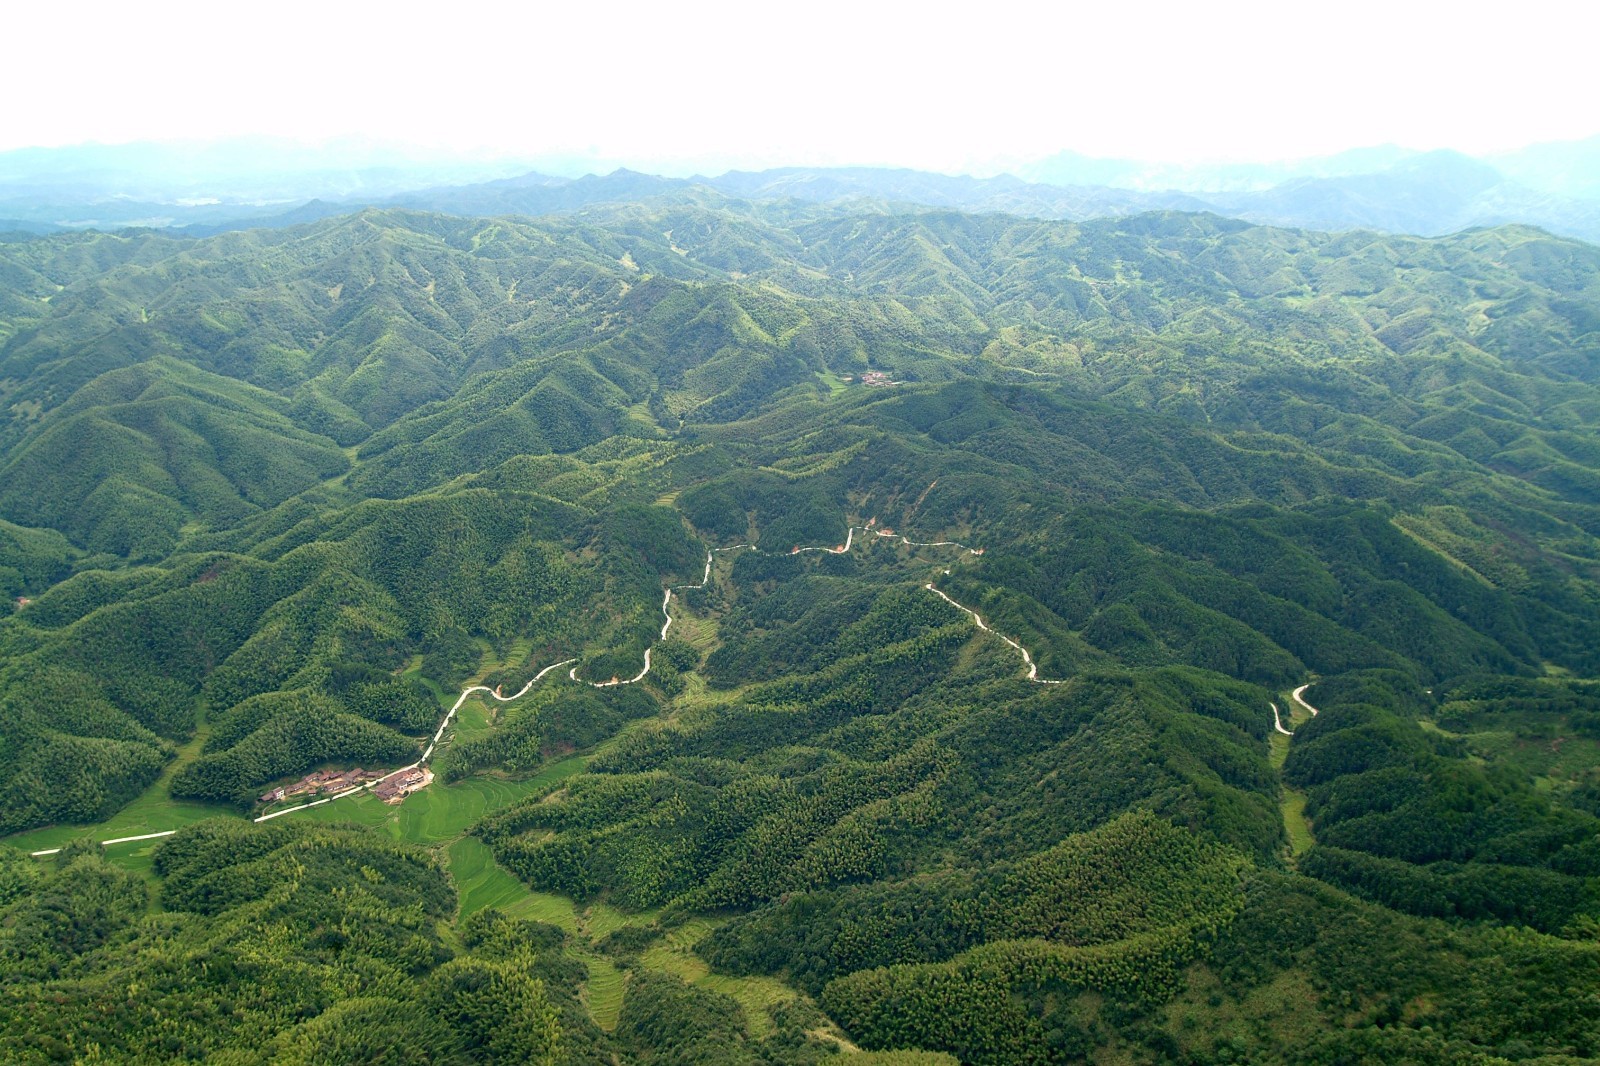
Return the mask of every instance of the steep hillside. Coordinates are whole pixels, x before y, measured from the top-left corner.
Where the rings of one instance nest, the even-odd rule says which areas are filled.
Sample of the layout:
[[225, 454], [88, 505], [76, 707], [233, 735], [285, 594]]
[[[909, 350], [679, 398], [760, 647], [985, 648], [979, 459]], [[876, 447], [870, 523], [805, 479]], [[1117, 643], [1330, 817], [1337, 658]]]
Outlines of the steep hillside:
[[[15, 607], [0, 624], [0, 832], [0, 1045], [11, 1058], [283, 1062], [433, 1061], [869, 1063], [1270, 1062], [1586, 1060], [1600, 1054], [1595, 678], [1600, 661], [1600, 249], [1522, 227], [1476, 230], [1437, 240], [1273, 229], [1183, 212], [1084, 222], [732, 201], [699, 191], [537, 221], [378, 211], [204, 239], [68, 233], [0, 244], [0, 575]], [[312, 772], [424, 764], [434, 782], [396, 808], [361, 788], [304, 809], [262, 794]]]

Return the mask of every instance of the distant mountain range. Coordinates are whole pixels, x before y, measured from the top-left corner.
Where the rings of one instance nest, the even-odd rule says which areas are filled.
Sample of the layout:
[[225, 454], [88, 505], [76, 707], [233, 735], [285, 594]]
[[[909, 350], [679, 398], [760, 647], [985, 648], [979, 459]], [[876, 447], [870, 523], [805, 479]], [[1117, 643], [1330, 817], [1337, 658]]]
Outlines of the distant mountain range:
[[1389, 145], [1288, 164], [1179, 166], [1061, 154], [1017, 168], [1020, 174], [980, 178], [892, 168], [794, 167], [690, 177], [666, 177], [622, 169], [572, 179], [529, 170], [519, 161], [438, 162], [347, 146], [320, 155], [299, 147], [248, 143], [176, 147], [152, 145], [34, 149], [0, 154], [0, 231], [49, 232], [58, 229], [176, 228], [192, 234], [301, 223], [369, 207], [400, 207], [465, 215], [544, 215], [576, 211], [593, 204], [682, 196], [699, 189], [746, 201], [860, 202], [1071, 220], [1121, 216], [1153, 210], [1205, 211], [1253, 222], [1320, 230], [1372, 229], [1432, 237], [1484, 225], [1525, 222], [1565, 236], [1600, 242], [1600, 142], [1600, 138], [1543, 145], [1481, 159], [1449, 151], [1415, 152]]
[[[257, 206], [257, 222], [337, 218], [202, 237], [145, 230], [0, 238], [0, 1064], [206, 1061], [234, 1066], [596, 1066], [1070, 1066], [1093, 1062], [1600, 1066], [1600, 246], [1511, 225], [1434, 238], [1289, 230], [1180, 210], [1074, 222], [955, 210], [955, 204], [1067, 212], [1238, 197], [1335, 221], [1369, 210], [1394, 225], [1492, 200], [1497, 170], [1433, 155], [1392, 162], [1389, 175], [1300, 175], [1263, 191], [1161, 192], [871, 170], [780, 170], [693, 182], [622, 171], [578, 180], [506, 175], [382, 195], [459, 212], [561, 212], [530, 219], [352, 206], [359, 197]], [[426, 762], [433, 782], [396, 809], [362, 788], [279, 806], [280, 787]]]

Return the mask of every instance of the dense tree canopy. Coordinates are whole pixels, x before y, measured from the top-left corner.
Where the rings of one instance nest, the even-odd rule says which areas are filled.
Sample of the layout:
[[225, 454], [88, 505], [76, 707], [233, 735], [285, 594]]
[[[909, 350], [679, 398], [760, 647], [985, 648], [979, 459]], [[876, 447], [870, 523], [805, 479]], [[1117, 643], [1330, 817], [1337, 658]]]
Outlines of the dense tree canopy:
[[[34, 1062], [734, 1064], [1128, 1062], [1576, 1062], [1600, 1057], [1600, 432], [1600, 249], [1514, 226], [1426, 239], [1281, 230], [1180, 213], [1080, 223], [788, 203], [739, 204], [689, 194], [534, 221], [371, 211], [287, 229], [187, 238], [136, 231], [0, 241], [0, 592], [0, 822], [0, 889], [0, 1059]], [[367, 796], [256, 824], [261, 792], [317, 769], [398, 768], [427, 752], [438, 780], [395, 810]], [[122, 824], [178, 831], [137, 848], [98, 845]]]

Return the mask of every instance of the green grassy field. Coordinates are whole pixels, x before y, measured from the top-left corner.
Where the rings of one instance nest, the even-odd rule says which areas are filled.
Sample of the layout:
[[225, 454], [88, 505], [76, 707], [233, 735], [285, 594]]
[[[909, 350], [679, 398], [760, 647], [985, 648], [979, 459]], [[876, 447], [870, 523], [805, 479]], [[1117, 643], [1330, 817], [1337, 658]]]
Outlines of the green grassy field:
[[106, 849], [106, 857], [109, 862], [138, 875], [154, 885], [156, 879], [153, 868], [153, 859], [154, 853], [161, 839], [118, 845]]
[[1284, 787], [1280, 797], [1280, 805], [1289, 842], [1291, 856], [1299, 856], [1315, 842], [1305, 813], [1306, 798], [1303, 793]]
[[[1305, 815], [1306, 798], [1304, 794], [1281, 784], [1279, 801], [1291, 856], [1299, 856], [1314, 843], [1310, 825]], [[1285, 727], [1294, 730], [1310, 720], [1312, 715], [1285, 693], [1279, 693], [1280, 714]], [[1292, 737], [1274, 730], [1269, 735], [1269, 760], [1275, 769], [1281, 770], [1288, 756]]]
[[588, 760], [585, 756], [574, 756], [548, 766], [531, 778], [515, 780], [493, 777], [475, 777], [449, 784], [436, 783], [412, 795], [398, 806], [388, 806], [368, 791], [286, 817], [311, 819], [326, 822], [351, 822], [385, 829], [393, 838], [419, 844], [445, 844], [454, 841], [487, 812], [509, 804], [534, 791], [581, 771]]
[[623, 972], [607, 957], [595, 955], [585, 955], [580, 957], [588, 968], [589, 975], [583, 989], [583, 1000], [597, 1025], [603, 1030], [609, 1032], [616, 1028], [624, 996], [625, 980]]
[[531, 891], [518, 882], [523, 894], [522, 898], [501, 909], [515, 917], [555, 925], [574, 935], [581, 935], [581, 917], [574, 903], [568, 898], [549, 893]]
[[4, 845], [27, 851], [57, 848], [78, 840], [100, 840], [172, 830], [206, 818], [235, 813], [225, 807], [185, 801], [173, 801], [162, 788], [160, 795], [155, 795], [160, 783], [105, 823], [82, 826], [56, 826], [20, 833], [0, 841]]
[[1281, 769], [1287, 757], [1290, 743], [1292, 738], [1274, 730], [1268, 737], [1269, 745], [1269, 760], [1274, 769]]
[[827, 387], [830, 391], [830, 395], [836, 395], [847, 390], [849, 386], [833, 371], [825, 369], [817, 372], [817, 376]]
[[1312, 720], [1313, 715], [1308, 711], [1288, 693], [1280, 693], [1278, 702], [1280, 709], [1283, 713], [1283, 721], [1286, 727], [1292, 731]]
[[449, 847], [447, 854], [451, 873], [458, 893], [460, 917], [465, 917], [487, 907], [494, 907], [505, 910], [522, 901], [528, 894], [527, 887], [496, 863], [489, 848], [479, 840], [470, 836], [463, 836]]
[[799, 998], [796, 991], [772, 977], [734, 977], [715, 973], [694, 951], [694, 947], [720, 924], [716, 919], [694, 918], [670, 931], [640, 957], [644, 966], [673, 975], [690, 984], [729, 996], [741, 1005], [748, 1033], [754, 1038], [761, 1039], [773, 1032], [772, 1010]]
[[580, 923], [583, 933], [592, 941], [598, 941], [619, 929], [629, 926], [647, 924], [655, 919], [657, 912], [653, 911], [636, 914], [630, 914], [602, 902], [598, 901], [585, 907], [580, 915]]
[[[103, 823], [46, 827], [6, 837], [0, 844], [27, 851], [57, 848], [78, 840], [104, 840], [176, 829], [206, 818], [236, 813], [226, 806], [173, 799], [169, 790], [174, 774], [198, 756], [210, 732], [209, 726], [202, 722], [194, 736], [179, 749], [176, 757], [144, 793]], [[117, 846], [112, 849], [148, 850], [156, 841]]]
[[[609, 957], [585, 949], [620, 928], [648, 924], [658, 919], [657, 911], [628, 913], [599, 901], [582, 908], [564, 896], [530, 890], [495, 862], [489, 848], [473, 837], [462, 837], [449, 847], [447, 854], [460, 899], [461, 916], [492, 906], [512, 916], [556, 925], [577, 938], [574, 953], [590, 970], [583, 998], [600, 1026], [609, 1032], [616, 1026], [625, 990], [625, 974]], [[729, 996], [741, 1005], [748, 1033], [757, 1040], [773, 1032], [772, 1009], [796, 1000], [799, 994], [776, 979], [760, 977], [733, 977], [714, 973], [694, 951], [695, 945], [717, 927], [717, 920], [697, 917], [669, 931], [640, 957], [643, 966]]]
[[[708, 654], [719, 645], [717, 625], [715, 621], [687, 609], [683, 601], [685, 594], [674, 595], [673, 612], [674, 623], [671, 629], [671, 636], [687, 642], [703, 655]], [[697, 590], [688, 590], [687, 596], [697, 595]]]
[[438, 701], [442, 710], [447, 710], [453, 704], [460, 692], [454, 692], [446, 693], [436, 682], [422, 674], [423, 656], [415, 655], [409, 661], [401, 673], [402, 677], [421, 683], [433, 693]]
[[479, 696], [475, 695], [463, 702], [443, 740], [442, 747], [447, 747], [455, 740], [461, 737], [480, 734], [488, 730], [495, 714]]
[[1495, 728], [1476, 727], [1464, 732], [1447, 729], [1432, 719], [1420, 719], [1418, 724], [1426, 731], [1464, 743], [1472, 760], [1481, 764], [1508, 766], [1534, 781], [1536, 787], [1548, 791], [1570, 788], [1580, 782], [1600, 761], [1600, 740], [1583, 735], [1567, 717], [1535, 714], [1503, 714], [1496, 717]]

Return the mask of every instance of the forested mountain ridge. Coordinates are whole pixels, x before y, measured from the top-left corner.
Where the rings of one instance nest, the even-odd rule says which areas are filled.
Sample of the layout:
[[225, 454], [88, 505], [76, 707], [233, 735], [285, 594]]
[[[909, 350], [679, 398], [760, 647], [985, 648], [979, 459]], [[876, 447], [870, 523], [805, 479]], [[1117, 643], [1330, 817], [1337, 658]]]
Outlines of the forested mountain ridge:
[[[187, 152], [165, 145], [82, 146], [0, 153], [0, 229], [36, 233], [87, 228], [166, 227], [195, 236], [247, 228], [288, 226], [374, 207], [443, 212], [466, 217], [561, 214], [593, 205], [677, 197], [705, 190], [746, 200], [936, 208], [1052, 219], [1080, 220], [1164, 210], [1209, 211], [1252, 222], [1320, 229], [1362, 228], [1434, 236], [1485, 225], [1531, 224], [1586, 241], [1600, 238], [1600, 209], [1594, 177], [1600, 142], [1593, 138], [1474, 158], [1450, 150], [1414, 151], [1386, 144], [1293, 163], [1180, 165], [1085, 157], [1069, 152], [1017, 166], [1016, 172], [980, 177], [889, 167], [799, 166], [670, 177], [595, 159], [434, 163], [361, 160], [359, 147], [326, 147], [309, 159], [304, 146], [280, 143], [267, 150], [250, 141], [188, 146]], [[344, 167], [328, 166], [329, 150], [350, 159]]]
[[[1581, 429], [1589, 423], [1597, 257], [1592, 248], [1521, 230], [1484, 231], [1437, 242], [1287, 233], [1180, 215], [1081, 226], [943, 215], [773, 219], [689, 206], [662, 214], [620, 209], [584, 221], [538, 224], [368, 214], [299, 231], [174, 242], [158, 238], [79, 237], [6, 246], [24, 277], [3, 355], [13, 448], [0, 489], [52, 460], [65, 426], [158, 444], [194, 390], [223, 387], [151, 354], [265, 389], [273, 396], [234, 388], [227, 402], [260, 426], [205, 467], [266, 447], [291, 448], [283, 421], [379, 460], [401, 440], [435, 453], [476, 421], [481, 446], [496, 438], [501, 455], [572, 450], [620, 431], [649, 436], [750, 412], [788, 384], [876, 364], [926, 380], [1055, 381], [1081, 395], [1137, 399], [1141, 408], [1370, 452], [1362, 462], [1404, 474], [1465, 459], [1583, 501], [1592, 500]], [[326, 446], [257, 486], [217, 469], [242, 506], [264, 506], [343, 471]], [[127, 475], [192, 514], [181, 489], [148, 469]], [[8, 510], [43, 526], [39, 504], [18, 497]], [[162, 275], [197, 271], [212, 281], [163, 284]], [[441, 410], [416, 405], [453, 397], [470, 377], [470, 391]], [[54, 294], [103, 262], [111, 269]]]
[[[137, 862], [132, 904], [114, 850], [69, 845], [53, 869], [5, 865], [0, 1037], [22, 1062], [83, 1054], [82, 1019], [131, 981], [156, 988], [170, 1027], [98, 1026], [92, 1039], [113, 1058], [371, 1062], [358, 1018], [392, 1016], [396, 1042], [443, 1061], [713, 1061], [815, 1062], [851, 1045], [949, 1052], [965, 1062], [1071, 1062], [1097, 1048], [1128, 1061], [1483, 1061], [1600, 1054], [1593, 927], [1600, 918], [1594, 677], [1600, 670], [1600, 249], [1519, 226], [1428, 239], [1286, 231], [1180, 212], [1080, 223], [732, 201], [700, 193], [537, 220], [381, 211], [209, 238], [74, 233], [0, 243], [1, 569], [19, 606], [0, 626], [0, 827], [178, 825], [214, 812]], [[341, 800], [304, 817], [365, 821], [430, 850], [390, 850], [340, 830], [242, 822], [264, 787], [316, 768], [411, 762], [469, 679], [509, 691], [571, 657], [520, 701], [470, 711], [435, 759], [440, 781], [392, 816], [374, 800]], [[158, 936], [176, 936], [172, 970], [250, 965], [230, 938], [268, 912], [277, 931], [249, 952], [301, 952], [297, 978], [249, 1007], [141, 961]], [[1311, 678], [1320, 716], [1275, 733], [1270, 703]], [[23, 932], [46, 905], [96, 931], [69, 944]], [[411, 908], [368, 937], [329, 941], [383, 900]], [[997, 632], [1026, 647], [1051, 686], [1031, 685]], [[921, 542], [960, 540], [981, 554], [860, 533], [871, 519]], [[12, 838], [20, 843], [109, 837], [60, 827]], [[985, 618], [991, 633], [927, 590], [932, 585]], [[489, 882], [497, 903], [566, 931], [485, 910]], [[1558, 1012], [1543, 1002], [1552, 981], [1576, 990]]]

